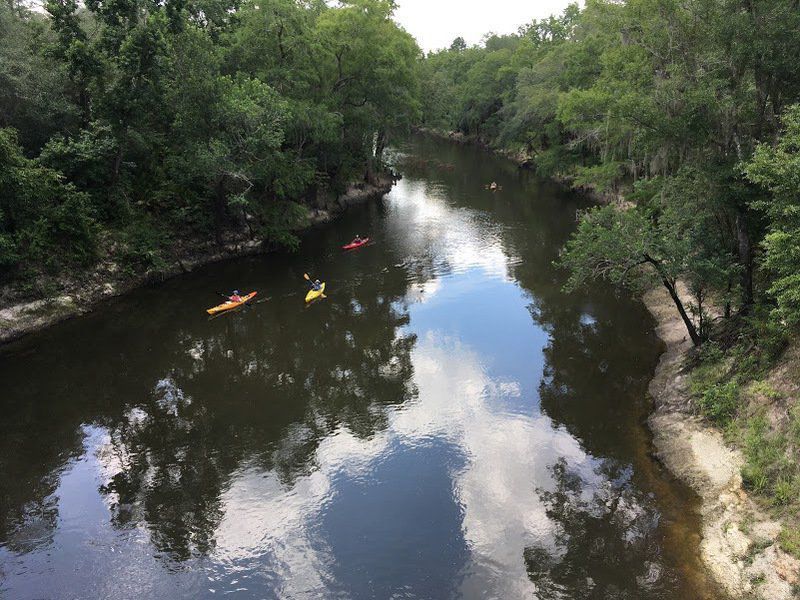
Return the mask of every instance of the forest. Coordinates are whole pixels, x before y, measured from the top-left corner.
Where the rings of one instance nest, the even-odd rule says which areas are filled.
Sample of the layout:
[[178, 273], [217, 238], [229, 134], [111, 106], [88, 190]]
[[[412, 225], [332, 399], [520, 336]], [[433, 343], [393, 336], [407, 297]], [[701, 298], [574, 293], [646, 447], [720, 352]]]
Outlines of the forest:
[[457, 37], [449, 48], [423, 55], [412, 37], [393, 21], [394, 0], [350, 0], [333, 7], [321, 0], [180, 0], [46, 1], [43, 13], [11, 0], [0, 9], [0, 279], [30, 279], [40, 273], [79, 272], [110, 251], [131, 270], [156, 267], [173, 239], [219, 239], [226, 228], [247, 226], [252, 237], [291, 246], [306, 213], [302, 206], [322, 191], [341, 192], [349, 182], [368, 180], [380, 169], [389, 136], [415, 126], [459, 134], [513, 156], [543, 176], [557, 178], [604, 198], [604, 205], [587, 212], [561, 258], [575, 286], [600, 278], [641, 289], [662, 284], [669, 292], [696, 346], [709, 337], [713, 311], [728, 317], [752, 317], [777, 335], [800, 320], [800, 217], [798, 213], [800, 121], [800, 13], [795, 3], [783, 0], [666, 0], [590, 1], [543, 20], [535, 20], [510, 35], [487, 34], [481, 44], [470, 46]]
[[[606, 205], [587, 212], [562, 258], [576, 286], [598, 277], [640, 288], [662, 283], [670, 293], [696, 346], [709, 336], [711, 301], [724, 316], [770, 313], [762, 322], [782, 329], [800, 320], [800, 276], [796, 275], [800, 221], [797, 212], [800, 117], [800, 10], [786, 0], [666, 0], [590, 1], [543, 20], [535, 20], [510, 35], [487, 34], [483, 43], [470, 47], [459, 37], [447, 49], [423, 55], [413, 38], [393, 21], [394, 0], [351, 0], [332, 7], [321, 0], [236, 0], [102, 1], [48, 0], [41, 12], [10, 0], [0, 10], [0, 280], [30, 279], [39, 273], [80, 272], [110, 250], [132, 270], [157, 267], [173, 238], [219, 239], [226, 228], [247, 226], [252, 236], [291, 247], [305, 214], [302, 206], [322, 191], [341, 192], [349, 182], [368, 180], [382, 167], [382, 154], [390, 135], [416, 127], [455, 132], [516, 157], [543, 176], [561, 179], [607, 199]], [[677, 281], [685, 282], [689, 296], [678, 294]]]
[[417, 64], [420, 53], [415, 41], [390, 18], [395, 5], [388, 0], [353, 0], [331, 8], [322, 0], [166, 0], [47, 0], [40, 11], [11, 0], [0, 6], [0, 281], [36, 281], [37, 275], [79, 273], [107, 255], [133, 273], [159, 267], [168, 248], [179, 240], [219, 240], [226, 230], [248, 228], [252, 236], [276, 245], [295, 245], [294, 231], [305, 219], [304, 203], [321, 193], [340, 193], [349, 182], [368, 181], [379, 168], [389, 132], [408, 125], [418, 115]]

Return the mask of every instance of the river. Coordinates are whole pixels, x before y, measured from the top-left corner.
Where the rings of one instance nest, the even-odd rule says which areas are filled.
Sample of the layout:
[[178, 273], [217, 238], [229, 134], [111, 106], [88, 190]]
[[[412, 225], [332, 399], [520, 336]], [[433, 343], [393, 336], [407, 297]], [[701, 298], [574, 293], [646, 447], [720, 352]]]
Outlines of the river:
[[[0, 351], [0, 594], [12, 598], [511, 598], [640, 599], [717, 598], [700, 565], [696, 499], [651, 458], [646, 388], [661, 349], [644, 306], [605, 286], [567, 295], [561, 290], [566, 276], [552, 265], [585, 202], [483, 151], [426, 138], [415, 138], [397, 146], [391, 158], [404, 177], [384, 200], [352, 210], [334, 224], [305, 232], [300, 251], [223, 262], [109, 302], [93, 313], [19, 340]], [[258, 290], [259, 303], [210, 319], [204, 309], [219, 302], [216, 290]], [[327, 298], [304, 306], [305, 271], [327, 282]], [[358, 232], [375, 243], [345, 254], [339, 248]], [[483, 186], [494, 179], [503, 187], [494, 193]]]

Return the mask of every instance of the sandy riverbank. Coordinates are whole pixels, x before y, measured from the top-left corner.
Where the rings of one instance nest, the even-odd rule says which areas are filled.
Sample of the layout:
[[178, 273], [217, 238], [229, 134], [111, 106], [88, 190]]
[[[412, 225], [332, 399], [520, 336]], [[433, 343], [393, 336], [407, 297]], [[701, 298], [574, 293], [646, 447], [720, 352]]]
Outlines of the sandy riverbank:
[[701, 556], [712, 575], [733, 598], [751, 598], [769, 600], [781, 600], [800, 597], [796, 591], [800, 582], [800, 563], [780, 549], [777, 540], [782, 526], [760, 510], [743, 489], [741, 476], [742, 456], [726, 445], [720, 432], [693, 414], [686, 373], [683, 368], [685, 358], [692, 346], [685, 329], [666, 291], [660, 288], [645, 295], [645, 304], [657, 320], [657, 333], [666, 346], [649, 389], [654, 401], [655, 409], [649, 420], [657, 457], [673, 473], [692, 488], [700, 497], [702, 528]]

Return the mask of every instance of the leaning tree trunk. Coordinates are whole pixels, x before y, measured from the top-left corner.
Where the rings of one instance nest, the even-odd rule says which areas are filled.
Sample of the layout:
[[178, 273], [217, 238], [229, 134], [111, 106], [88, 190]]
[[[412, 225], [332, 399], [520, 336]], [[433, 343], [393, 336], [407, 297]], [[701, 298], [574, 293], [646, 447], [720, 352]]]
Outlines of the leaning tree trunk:
[[693, 322], [686, 311], [684, 306], [677, 292], [675, 281], [665, 273], [659, 261], [645, 254], [644, 261], [649, 263], [654, 267], [673, 301], [686, 328], [692, 341], [695, 346], [700, 346], [703, 341]]
[[375, 158], [378, 166], [382, 164], [383, 157], [383, 153], [386, 147], [388, 140], [387, 132], [383, 129], [381, 129], [377, 132], [375, 152]]
[[666, 277], [662, 277], [662, 283], [667, 289], [677, 309], [693, 343], [696, 346], [700, 346], [703, 341], [694, 324], [688, 315], [679, 297], [674, 283], [669, 281]]

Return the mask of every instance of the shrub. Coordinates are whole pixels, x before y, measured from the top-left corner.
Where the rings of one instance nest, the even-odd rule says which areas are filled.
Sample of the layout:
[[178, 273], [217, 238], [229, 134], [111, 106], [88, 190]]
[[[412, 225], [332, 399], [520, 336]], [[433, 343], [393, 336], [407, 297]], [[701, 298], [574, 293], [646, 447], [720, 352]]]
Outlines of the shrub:
[[53, 270], [57, 269], [66, 264], [73, 264], [81, 266], [89, 266], [97, 257], [97, 227], [92, 217], [86, 196], [80, 193], [73, 193], [56, 205], [51, 207], [21, 236], [26, 242], [28, 258], [32, 261]]
[[596, 188], [599, 192], [605, 192], [616, 187], [619, 183], [623, 172], [624, 166], [622, 162], [606, 162], [598, 165], [590, 166], [580, 166], [575, 168], [575, 178], [574, 183], [578, 186], [584, 186]]
[[773, 500], [776, 505], [784, 506], [790, 504], [797, 496], [797, 482], [795, 477], [784, 475], [778, 478], [773, 490]]
[[775, 400], [780, 399], [781, 395], [771, 384], [764, 380], [759, 380], [750, 384], [749, 391], [755, 394], [763, 396], [770, 400]]
[[715, 423], [725, 427], [735, 416], [739, 403], [739, 388], [738, 384], [734, 379], [725, 383], [715, 383], [705, 388], [699, 396], [698, 403], [701, 413]]
[[262, 225], [260, 231], [261, 236], [268, 241], [278, 244], [295, 251], [299, 246], [299, 240], [293, 232], [305, 223], [307, 219], [307, 210], [302, 206], [293, 202], [272, 202], [262, 209]]
[[24, 270], [29, 264], [54, 270], [68, 264], [87, 265], [96, 257], [96, 227], [88, 197], [85, 193], [80, 192], [70, 183], [66, 183], [62, 174], [24, 156], [18, 143], [16, 131], [12, 129], [0, 129], [0, 265], [10, 270]]
[[11, 235], [0, 233], [0, 269], [7, 269], [12, 267], [18, 263], [20, 259], [16, 242]]
[[138, 219], [124, 229], [121, 236], [121, 250], [119, 254], [119, 259], [123, 268], [131, 272], [142, 272], [151, 269], [161, 269], [166, 266], [163, 251], [167, 244], [167, 234], [153, 223], [146, 219]]
[[787, 527], [782, 530], [779, 536], [779, 543], [781, 548], [788, 553], [799, 559], [800, 559], [800, 529]]
[[771, 368], [788, 343], [787, 329], [763, 306], [759, 306], [754, 310], [754, 314], [746, 319], [739, 339], [732, 352], [737, 369], [743, 379], [756, 379], [762, 377], [769, 368]]
[[797, 497], [800, 480], [796, 463], [788, 459], [786, 437], [780, 433], [772, 432], [764, 415], [758, 415], [748, 421], [744, 439], [744, 448], [745, 464], [742, 470], [742, 478], [746, 487], [758, 493], [768, 495], [773, 505], [784, 506], [793, 502]]
[[762, 414], [753, 418], [748, 422], [744, 440], [744, 446], [745, 464], [742, 470], [743, 482], [747, 488], [759, 493], [768, 493], [772, 472], [780, 457], [780, 449], [769, 435], [769, 427], [766, 419]]

